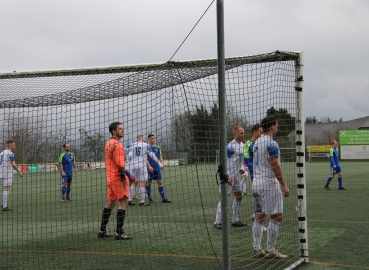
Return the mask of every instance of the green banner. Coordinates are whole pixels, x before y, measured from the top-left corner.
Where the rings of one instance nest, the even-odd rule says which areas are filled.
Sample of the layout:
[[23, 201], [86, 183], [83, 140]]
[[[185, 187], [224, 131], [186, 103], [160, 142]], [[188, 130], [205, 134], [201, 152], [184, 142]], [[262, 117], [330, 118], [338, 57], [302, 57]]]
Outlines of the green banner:
[[343, 130], [339, 132], [340, 136], [340, 145], [361, 145], [365, 144], [368, 145], [369, 143], [369, 130]]

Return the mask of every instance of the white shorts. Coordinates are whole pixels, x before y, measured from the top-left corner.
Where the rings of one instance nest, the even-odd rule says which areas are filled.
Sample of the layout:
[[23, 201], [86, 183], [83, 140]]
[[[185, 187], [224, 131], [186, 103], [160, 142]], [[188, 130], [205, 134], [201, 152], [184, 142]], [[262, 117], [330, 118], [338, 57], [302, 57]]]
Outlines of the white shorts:
[[5, 186], [12, 186], [12, 178], [3, 178], [2, 181], [2, 185]]
[[283, 213], [283, 197], [282, 193], [280, 189], [276, 190], [263, 190], [253, 189], [254, 205], [256, 215], [257, 214], [261, 214], [263, 213], [268, 215], [272, 215], [279, 214]]
[[129, 172], [133, 172], [134, 175], [137, 182], [140, 182], [148, 180], [148, 171], [147, 166], [137, 168], [133, 168], [133, 166], [129, 168], [132, 170]]

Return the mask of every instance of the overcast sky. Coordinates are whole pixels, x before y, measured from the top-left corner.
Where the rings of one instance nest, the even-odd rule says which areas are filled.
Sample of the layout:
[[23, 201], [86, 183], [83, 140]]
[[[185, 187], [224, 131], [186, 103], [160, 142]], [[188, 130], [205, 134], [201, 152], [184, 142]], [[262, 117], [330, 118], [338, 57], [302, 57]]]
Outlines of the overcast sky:
[[[0, 73], [16, 71], [25, 71], [166, 62], [170, 58], [212, 1], [208, 0], [67, 0], [60, 1], [39, 0], [0, 0]], [[253, 55], [272, 52], [276, 50], [304, 52], [304, 78], [305, 116], [328, 117], [335, 120], [341, 118], [345, 121], [369, 115], [369, 85], [368, 81], [369, 69], [369, 0], [224, 0], [225, 18], [225, 57]], [[217, 58], [216, 35], [216, 0], [213, 4], [173, 60], [187, 60], [213, 58]]]

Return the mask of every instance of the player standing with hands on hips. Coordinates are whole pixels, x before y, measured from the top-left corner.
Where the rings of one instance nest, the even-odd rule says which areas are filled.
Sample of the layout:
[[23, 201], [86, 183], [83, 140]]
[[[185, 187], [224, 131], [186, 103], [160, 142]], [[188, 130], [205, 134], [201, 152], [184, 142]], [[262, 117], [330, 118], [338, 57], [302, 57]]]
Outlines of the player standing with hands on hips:
[[[283, 197], [280, 185], [284, 193], [284, 197], [290, 197], [290, 191], [284, 179], [280, 162], [280, 152], [278, 143], [273, 139], [276, 135], [278, 130], [278, 122], [274, 116], [268, 116], [262, 120], [263, 134], [257, 139], [254, 145], [254, 158], [253, 163], [254, 167], [253, 174], [253, 183], [252, 187], [254, 200], [255, 214], [255, 220], [252, 228], [253, 236], [253, 256], [258, 257], [274, 258], [279, 259], [287, 258], [287, 256], [280, 253], [275, 249], [276, 241], [278, 237], [280, 227], [283, 217]], [[261, 247], [261, 242], [263, 234], [263, 230], [264, 222], [267, 216], [271, 216], [267, 230], [267, 246], [266, 253]]]
[[6, 150], [2, 151], [0, 154], [0, 179], [2, 179], [3, 190], [2, 199], [2, 211], [11, 211], [14, 209], [7, 207], [8, 197], [12, 184], [13, 173], [13, 169], [17, 171], [22, 178], [22, 174], [23, 175], [16, 165], [14, 155], [12, 151], [15, 149], [15, 142], [12, 140], [8, 140], [6, 143]]
[[62, 196], [62, 201], [71, 200], [70, 193], [73, 174], [73, 166], [77, 174], [77, 169], [74, 154], [70, 152], [70, 145], [67, 143], [63, 145], [64, 152], [60, 155], [59, 160], [59, 167], [61, 172], [62, 186], [61, 190]]

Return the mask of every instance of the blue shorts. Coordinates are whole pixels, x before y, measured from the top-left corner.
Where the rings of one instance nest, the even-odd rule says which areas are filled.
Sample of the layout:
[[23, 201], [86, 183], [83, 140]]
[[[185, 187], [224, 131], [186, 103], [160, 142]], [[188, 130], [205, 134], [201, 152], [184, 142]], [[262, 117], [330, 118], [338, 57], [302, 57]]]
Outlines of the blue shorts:
[[332, 167], [331, 168], [331, 174], [337, 174], [341, 172], [342, 172], [342, 170], [340, 166], [336, 166], [336, 168]]
[[160, 169], [154, 169], [154, 171], [152, 172], [149, 171], [148, 176], [149, 174], [149, 178], [147, 179], [152, 180], [162, 180], [162, 174]]
[[61, 176], [62, 182], [62, 184], [71, 184], [72, 182], [72, 176], [64, 176], [66, 177]]

